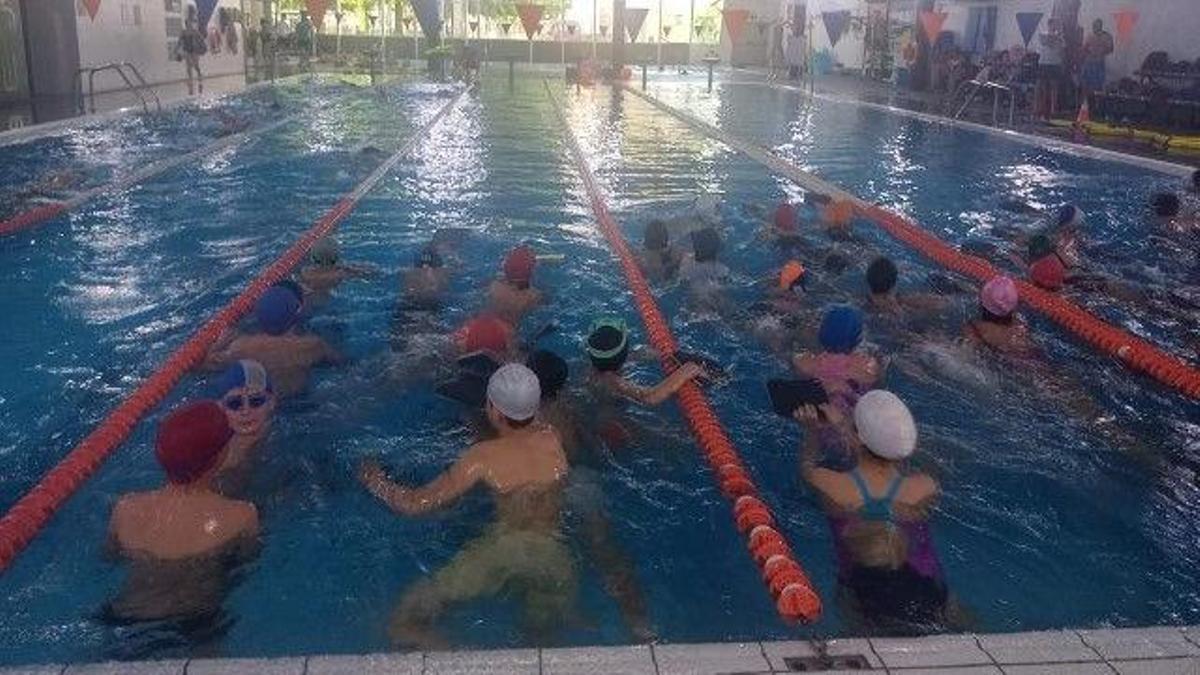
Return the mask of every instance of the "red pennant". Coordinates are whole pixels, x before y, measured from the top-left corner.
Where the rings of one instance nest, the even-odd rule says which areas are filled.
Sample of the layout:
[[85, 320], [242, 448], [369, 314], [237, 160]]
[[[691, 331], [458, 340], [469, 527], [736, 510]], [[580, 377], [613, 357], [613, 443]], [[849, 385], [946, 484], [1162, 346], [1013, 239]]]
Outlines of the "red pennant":
[[81, 0], [89, 16], [90, 20], [94, 21], [95, 17], [98, 12], [101, 0]]
[[1129, 44], [1135, 26], [1139, 18], [1138, 11], [1126, 8], [1113, 13], [1118, 42], [1125, 45]]
[[306, 7], [310, 20], [316, 29], [320, 29], [323, 23], [328, 5], [328, 0], [306, 0]]
[[730, 37], [731, 42], [736, 42], [740, 37], [750, 14], [748, 9], [739, 8], [737, 9], [728, 9], [722, 10], [722, 13], [725, 25]]
[[922, 11], [920, 14], [920, 19], [924, 33], [930, 44], [934, 43], [937, 39], [948, 16], [947, 12]]
[[517, 4], [515, 7], [523, 27], [527, 35], [527, 39], [532, 40], [532, 38], [541, 28], [540, 22], [543, 14], [544, 6], [539, 4]]

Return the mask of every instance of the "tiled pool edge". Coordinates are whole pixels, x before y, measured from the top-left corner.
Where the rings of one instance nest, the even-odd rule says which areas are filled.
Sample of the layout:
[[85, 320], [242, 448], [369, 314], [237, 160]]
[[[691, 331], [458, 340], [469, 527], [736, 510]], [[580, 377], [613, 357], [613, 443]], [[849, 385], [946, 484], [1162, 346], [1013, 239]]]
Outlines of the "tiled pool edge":
[[837, 639], [819, 643], [802, 640], [703, 644], [671, 644], [573, 648], [313, 656], [260, 659], [202, 659], [91, 664], [55, 664], [0, 668], [0, 675], [227, 675], [238, 672], [271, 675], [441, 675], [481, 673], [504, 675], [567, 675], [589, 673], [612, 675], [761, 675], [792, 672], [784, 659], [815, 657], [818, 644], [826, 657], [861, 657], [871, 667], [866, 672], [951, 675], [957, 673], [1004, 675], [1031, 675], [1042, 673], [1145, 675], [1200, 673], [1200, 626], [1163, 626], [1133, 629], [1087, 629], [1004, 634], [951, 634], [909, 639], [897, 638]]

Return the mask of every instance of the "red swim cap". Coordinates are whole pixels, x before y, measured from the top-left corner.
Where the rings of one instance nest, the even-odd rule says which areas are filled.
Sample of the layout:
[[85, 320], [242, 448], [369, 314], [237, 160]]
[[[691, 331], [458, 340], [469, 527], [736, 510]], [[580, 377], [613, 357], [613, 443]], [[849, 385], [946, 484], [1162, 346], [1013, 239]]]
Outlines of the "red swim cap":
[[536, 263], [536, 255], [530, 247], [523, 245], [515, 248], [506, 256], [503, 265], [503, 273], [508, 281], [515, 284], [526, 285], [530, 283]]
[[217, 403], [212, 401], [201, 401], [186, 405], [171, 412], [159, 425], [156, 442], [156, 456], [169, 481], [174, 484], [187, 484], [195, 481], [216, 466], [221, 457], [226, 444], [233, 434], [225, 413]]
[[1058, 255], [1050, 254], [1039, 259], [1030, 266], [1029, 273], [1030, 280], [1036, 285], [1046, 290], [1056, 291], [1062, 288], [1065, 282], [1066, 270]]
[[775, 231], [783, 233], [793, 233], [797, 231], [797, 216], [794, 208], [789, 202], [783, 202], [775, 211], [773, 220]]
[[504, 321], [494, 316], [484, 315], [473, 318], [463, 325], [455, 335], [455, 339], [461, 353], [465, 355], [480, 351], [490, 352], [494, 354], [504, 354], [508, 349], [512, 334], [512, 328]]

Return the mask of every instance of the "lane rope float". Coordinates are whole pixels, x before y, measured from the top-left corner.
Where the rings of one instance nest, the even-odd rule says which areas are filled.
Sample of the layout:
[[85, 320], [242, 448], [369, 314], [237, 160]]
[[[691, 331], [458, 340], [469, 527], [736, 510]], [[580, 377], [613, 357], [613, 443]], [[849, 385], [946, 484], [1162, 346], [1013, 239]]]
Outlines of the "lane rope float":
[[313, 244], [330, 233], [357, 205], [359, 201], [445, 117], [470, 89], [466, 87], [447, 103], [427, 122], [407, 139], [405, 143], [352, 190], [344, 196], [274, 262], [253, 279], [248, 287], [205, 323], [97, 426], [12, 507], [0, 520], [0, 572], [6, 570], [15, 558], [41, 530], [53, 515], [99, 467], [128, 436], [141, 418], [158, 404], [183, 376], [202, 361], [211, 346], [253, 308], [259, 296], [273, 284], [281, 280], [304, 259]]
[[[1003, 273], [986, 260], [963, 253], [902, 216], [860, 199], [836, 185], [803, 170], [765, 148], [737, 138], [700, 119], [630, 87], [623, 88], [655, 107], [706, 135], [727, 145], [808, 190], [825, 194], [851, 203], [856, 213], [877, 224], [892, 237], [947, 269], [984, 283]], [[1098, 318], [1069, 300], [1020, 279], [1015, 279], [1022, 302], [1058, 324], [1101, 352], [1114, 357], [1129, 368], [1142, 373], [1194, 399], [1200, 399], [1200, 369], [1167, 352], [1148, 341]]]
[[[746, 538], [749, 551], [775, 603], [777, 611], [785, 620], [812, 623], [819, 619], [822, 609], [820, 597], [777, 526], [771, 511], [762, 499], [745, 465], [701, 389], [695, 383], [688, 383], [677, 394], [679, 405], [723, 493], [733, 504], [733, 514], [737, 529]], [[599, 228], [605, 236], [622, 269], [651, 344], [658, 351], [663, 369], [668, 372], [678, 365], [674, 360], [678, 345], [629, 246], [608, 209], [602, 192], [561, 107], [548, 82], [544, 82], [548, 96], [564, 129], [570, 155], [586, 189]]]
[[0, 222], [0, 236], [6, 236], [19, 232], [56, 217], [102, 195], [120, 192], [147, 181], [167, 171], [268, 132], [294, 120], [298, 116], [294, 114], [257, 128], [245, 130], [222, 138], [181, 155], [151, 162], [108, 183], [85, 190], [68, 199], [48, 202], [16, 214]]

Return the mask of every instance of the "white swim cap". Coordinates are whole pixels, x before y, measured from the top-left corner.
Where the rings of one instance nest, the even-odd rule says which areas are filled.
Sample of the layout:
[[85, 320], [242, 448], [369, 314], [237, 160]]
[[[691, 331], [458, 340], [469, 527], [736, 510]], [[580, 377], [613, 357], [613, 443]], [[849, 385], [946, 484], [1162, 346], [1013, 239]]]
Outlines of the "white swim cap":
[[518, 422], [532, 419], [537, 413], [541, 397], [540, 385], [535, 373], [524, 365], [513, 363], [501, 367], [490, 377], [487, 388], [487, 400], [505, 417]]
[[897, 461], [909, 457], [916, 449], [917, 431], [914, 420], [907, 406], [893, 393], [883, 390], [872, 390], [861, 396], [854, 409], [854, 420], [859, 438], [874, 455], [887, 460]]

